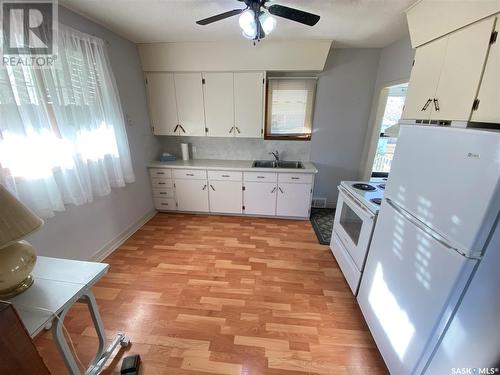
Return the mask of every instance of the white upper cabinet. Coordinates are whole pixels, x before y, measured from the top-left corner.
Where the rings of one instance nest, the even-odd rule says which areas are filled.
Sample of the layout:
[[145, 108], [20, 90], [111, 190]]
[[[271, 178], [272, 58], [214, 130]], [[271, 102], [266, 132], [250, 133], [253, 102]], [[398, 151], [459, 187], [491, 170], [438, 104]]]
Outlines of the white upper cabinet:
[[204, 83], [204, 88], [205, 110], [206, 126], [208, 130], [207, 135], [215, 137], [225, 137], [233, 135], [234, 127], [234, 111], [233, 78], [233, 73], [203, 73]]
[[154, 135], [175, 135], [178, 127], [178, 121], [177, 114], [175, 93], [173, 73], [147, 73], [146, 78], [149, 106]]
[[480, 122], [500, 123], [500, 36], [498, 35], [500, 30], [500, 17], [497, 17], [495, 30], [496, 32], [496, 42], [492, 43], [490, 47], [485, 68], [477, 98], [476, 108], [472, 113], [471, 121]]
[[412, 70], [402, 118], [405, 119], [428, 119], [432, 110], [432, 103], [436, 90], [436, 86], [441, 72], [441, 68], [445, 57], [446, 47], [448, 41], [447, 38], [442, 38], [418, 48], [415, 53], [414, 64]]
[[435, 96], [438, 111], [434, 107], [431, 115], [431, 119], [467, 121], [470, 117], [474, 100], [477, 94], [488, 51], [490, 39], [494, 24], [494, 17], [490, 17], [459, 30], [449, 35], [445, 58]]
[[402, 119], [412, 119], [458, 121], [469, 121], [474, 101], [476, 97], [487, 57], [489, 45], [495, 17], [491, 17], [477, 22], [436, 40], [417, 48]]
[[236, 137], [245, 137], [258, 138], [262, 137], [263, 131], [263, 125], [264, 85], [264, 74], [261, 72], [246, 72], [244, 73], [234, 73], [234, 129], [232, 133]]
[[179, 126], [178, 131], [179, 135], [194, 136], [205, 136], [205, 130], [204, 107], [203, 98], [202, 77], [201, 73], [174, 73], [174, 79], [177, 108], [178, 120]]

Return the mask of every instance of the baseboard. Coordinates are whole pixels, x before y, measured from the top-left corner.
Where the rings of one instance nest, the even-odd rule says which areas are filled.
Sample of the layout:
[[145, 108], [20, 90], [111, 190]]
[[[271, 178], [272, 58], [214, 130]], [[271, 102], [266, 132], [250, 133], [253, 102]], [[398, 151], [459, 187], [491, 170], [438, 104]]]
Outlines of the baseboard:
[[100, 262], [116, 250], [120, 246], [149, 220], [156, 215], [157, 211], [156, 210], [152, 210], [142, 217], [136, 222], [130, 226], [118, 236], [114, 239], [106, 244], [91, 257], [91, 261]]

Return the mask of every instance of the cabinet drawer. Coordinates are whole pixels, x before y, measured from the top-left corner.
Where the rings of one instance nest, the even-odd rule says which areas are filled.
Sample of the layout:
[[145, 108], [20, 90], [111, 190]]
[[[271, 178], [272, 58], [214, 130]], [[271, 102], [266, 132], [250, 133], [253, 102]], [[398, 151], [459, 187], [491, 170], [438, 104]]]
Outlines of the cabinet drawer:
[[279, 173], [278, 177], [278, 181], [281, 183], [308, 183], [308, 184], [312, 183], [313, 178], [313, 174], [307, 174], [299, 173], [301, 174], [285, 173]]
[[154, 200], [155, 208], [159, 210], [176, 210], [176, 207], [175, 200], [171, 198], [164, 198], [154, 197]]
[[149, 171], [151, 178], [158, 178], [171, 179], [171, 169], [157, 168], [151, 168]]
[[218, 180], [222, 181], [226, 180], [231, 181], [242, 181], [242, 172], [228, 171], [208, 171], [208, 179], [211, 180]]
[[245, 172], [244, 175], [244, 181], [253, 182], [277, 182], [277, 173], [259, 172]]
[[170, 188], [154, 188], [153, 191], [153, 197], [164, 198], [174, 198], [174, 189]]
[[176, 169], [173, 171], [173, 175], [174, 179], [206, 179], [207, 175], [206, 170], [201, 170], [181, 169]]
[[169, 179], [156, 178], [152, 178], [151, 181], [153, 189], [158, 188], [163, 188], [161, 189], [168, 188], [173, 188], [173, 181]]

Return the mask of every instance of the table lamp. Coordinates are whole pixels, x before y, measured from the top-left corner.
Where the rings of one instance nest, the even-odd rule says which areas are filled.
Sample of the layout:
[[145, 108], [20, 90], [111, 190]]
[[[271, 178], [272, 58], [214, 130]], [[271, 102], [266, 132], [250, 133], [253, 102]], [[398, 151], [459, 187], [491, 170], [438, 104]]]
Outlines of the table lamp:
[[31, 286], [34, 280], [30, 273], [32, 271], [36, 261], [36, 256], [31, 244], [21, 239], [37, 230], [43, 225], [43, 221], [6, 189], [4, 186], [0, 185], [0, 299], [8, 299], [22, 292]]

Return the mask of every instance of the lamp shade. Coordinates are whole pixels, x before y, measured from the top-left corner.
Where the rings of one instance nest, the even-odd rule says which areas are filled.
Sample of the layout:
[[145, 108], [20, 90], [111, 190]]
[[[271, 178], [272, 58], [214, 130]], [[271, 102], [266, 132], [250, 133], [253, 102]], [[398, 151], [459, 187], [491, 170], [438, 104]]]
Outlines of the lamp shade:
[[3, 186], [0, 183], [0, 249], [14, 242], [23, 238], [43, 225], [43, 220], [36, 215], [27, 207], [22, 203]]

